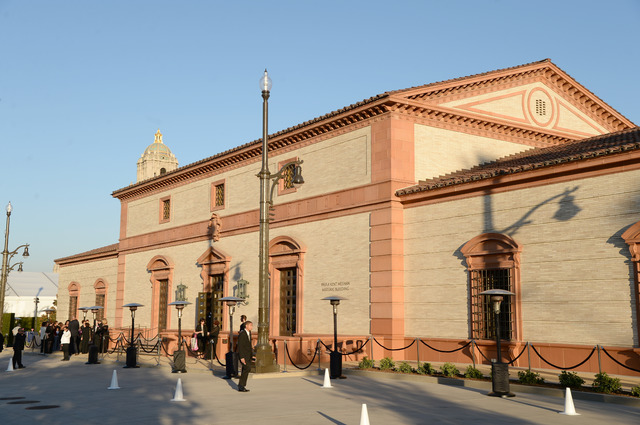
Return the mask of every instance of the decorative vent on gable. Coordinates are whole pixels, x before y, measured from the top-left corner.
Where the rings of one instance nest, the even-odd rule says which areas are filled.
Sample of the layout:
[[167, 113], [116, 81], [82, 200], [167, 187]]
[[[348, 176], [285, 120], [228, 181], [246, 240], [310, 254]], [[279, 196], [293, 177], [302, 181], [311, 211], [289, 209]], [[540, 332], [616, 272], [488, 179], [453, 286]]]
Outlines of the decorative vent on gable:
[[538, 116], [546, 116], [546, 104], [545, 100], [540, 99], [536, 99], [535, 104], [535, 111]]

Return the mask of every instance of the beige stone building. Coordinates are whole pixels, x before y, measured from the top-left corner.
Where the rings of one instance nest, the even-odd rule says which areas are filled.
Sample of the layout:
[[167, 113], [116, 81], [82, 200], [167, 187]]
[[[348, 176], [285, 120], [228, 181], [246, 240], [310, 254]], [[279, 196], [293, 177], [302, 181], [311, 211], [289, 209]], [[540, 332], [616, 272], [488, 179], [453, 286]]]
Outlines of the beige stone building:
[[[348, 298], [339, 306], [339, 330], [344, 352], [369, 341], [365, 354], [415, 360], [418, 346], [394, 352], [418, 338], [449, 351], [473, 339], [482, 351], [490, 354], [495, 330], [480, 292], [492, 288], [510, 289], [516, 295], [503, 303], [502, 318], [509, 355], [520, 352], [527, 341], [562, 365], [584, 356], [597, 344], [609, 347], [610, 352], [638, 352], [638, 291], [636, 242], [640, 240], [640, 198], [638, 186], [640, 145], [638, 128], [548, 60], [525, 65], [381, 94], [269, 136], [269, 162], [272, 173], [291, 160], [303, 160], [304, 185], [295, 188], [288, 172], [275, 189], [270, 234], [270, 338], [282, 363], [284, 339], [297, 362], [309, 359], [319, 337], [329, 345], [333, 329], [331, 306], [321, 298], [332, 294]], [[225, 336], [229, 329], [227, 309], [216, 299], [246, 291], [248, 298], [235, 312], [257, 322], [258, 292], [258, 211], [261, 140], [257, 140], [177, 169], [160, 162], [138, 163], [138, 182], [112, 193], [121, 203], [121, 225], [117, 244], [56, 260], [60, 271], [59, 317], [82, 306], [101, 305], [113, 328], [126, 330], [130, 319], [125, 303], [142, 303], [135, 320], [152, 336], [159, 332], [171, 341], [177, 332], [177, 315], [166, 305], [175, 299], [179, 284], [186, 286], [186, 299], [193, 303], [185, 309], [182, 325], [192, 332], [199, 317], [220, 320]], [[420, 360], [442, 360], [442, 353], [421, 349]], [[468, 348], [445, 360], [471, 361]], [[591, 360], [582, 368], [598, 370]]]

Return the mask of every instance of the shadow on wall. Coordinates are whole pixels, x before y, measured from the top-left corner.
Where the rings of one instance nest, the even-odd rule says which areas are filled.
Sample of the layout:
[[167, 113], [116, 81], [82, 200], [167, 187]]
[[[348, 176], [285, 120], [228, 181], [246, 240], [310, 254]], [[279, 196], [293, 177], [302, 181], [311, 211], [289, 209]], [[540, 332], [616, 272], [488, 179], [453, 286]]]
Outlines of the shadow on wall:
[[[574, 218], [580, 213], [581, 209], [576, 203], [574, 193], [579, 189], [579, 185], [574, 187], [566, 189], [561, 193], [550, 197], [540, 202], [532, 207], [512, 224], [502, 229], [496, 229], [493, 222], [493, 215], [492, 194], [491, 190], [486, 191], [483, 201], [484, 207], [484, 228], [482, 233], [500, 233], [513, 237], [524, 227], [534, 223], [534, 213], [544, 206], [557, 201], [558, 208], [551, 218], [558, 221], [568, 221]], [[466, 259], [460, 249], [469, 241], [464, 241], [455, 251], [453, 255], [460, 260], [462, 265], [466, 268]]]
[[[625, 258], [625, 263], [627, 266], [629, 279], [630, 305], [631, 323], [635, 324], [639, 313], [636, 310], [636, 301], [637, 295], [636, 290], [635, 271], [631, 253], [628, 245], [621, 236], [635, 223], [633, 223], [624, 227], [618, 231], [607, 240], [607, 243], [610, 244], [619, 249], [619, 254]], [[634, 326], [634, 346], [638, 346], [640, 343], [640, 329], [636, 326]]]

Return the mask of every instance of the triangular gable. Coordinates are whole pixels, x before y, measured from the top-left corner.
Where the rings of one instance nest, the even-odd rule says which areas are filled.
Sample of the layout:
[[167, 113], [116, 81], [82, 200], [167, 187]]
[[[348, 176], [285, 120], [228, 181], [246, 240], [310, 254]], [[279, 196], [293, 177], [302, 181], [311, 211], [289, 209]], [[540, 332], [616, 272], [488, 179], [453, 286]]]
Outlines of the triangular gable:
[[539, 130], [574, 139], [595, 136], [632, 127], [635, 125], [598, 98], [557, 67], [549, 59], [542, 61], [520, 66], [393, 92], [394, 98], [402, 97], [412, 102], [435, 106], [441, 109], [449, 109], [457, 114], [520, 127]]
[[595, 119], [590, 117], [580, 110], [578, 105], [574, 105], [554, 89], [542, 83], [533, 83], [458, 100], [439, 103], [439, 107], [445, 107], [460, 111], [481, 115], [489, 119], [501, 120], [566, 134], [572, 137], [591, 137], [607, 133], [610, 131]]

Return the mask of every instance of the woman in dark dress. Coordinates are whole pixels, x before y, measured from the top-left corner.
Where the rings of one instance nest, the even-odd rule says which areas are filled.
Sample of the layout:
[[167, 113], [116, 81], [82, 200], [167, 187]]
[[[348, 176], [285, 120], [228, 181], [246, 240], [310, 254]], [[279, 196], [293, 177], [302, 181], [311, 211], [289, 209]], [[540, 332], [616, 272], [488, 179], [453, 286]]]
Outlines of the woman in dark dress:
[[107, 353], [108, 351], [110, 339], [109, 341], [109, 331], [107, 321], [107, 319], [103, 319], [102, 322], [102, 353]]
[[83, 354], [84, 354], [88, 353], [88, 349], [91, 339], [91, 327], [89, 321], [85, 320], [81, 329], [81, 338], [80, 349]]
[[207, 337], [208, 335], [207, 329], [204, 318], [201, 318], [198, 325], [196, 327], [196, 334], [198, 342], [198, 349], [199, 355], [204, 356], [206, 348]]

